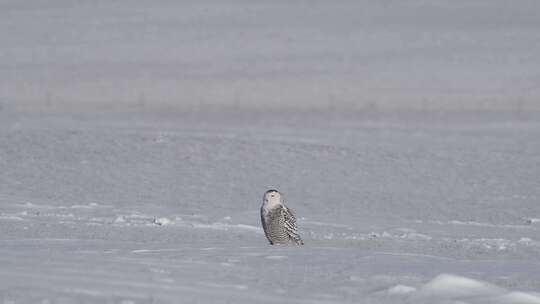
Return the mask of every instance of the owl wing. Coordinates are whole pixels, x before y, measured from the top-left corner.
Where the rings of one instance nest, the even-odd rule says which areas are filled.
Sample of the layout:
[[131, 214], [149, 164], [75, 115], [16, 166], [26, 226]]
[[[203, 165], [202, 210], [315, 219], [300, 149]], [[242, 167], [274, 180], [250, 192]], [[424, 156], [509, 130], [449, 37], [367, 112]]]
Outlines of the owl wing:
[[304, 245], [303, 241], [298, 233], [298, 231], [296, 223], [296, 219], [292, 210], [285, 206], [284, 205], [281, 211], [282, 211], [282, 215], [284, 219], [284, 227], [290, 239], [294, 241], [297, 245]]
[[268, 234], [268, 230], [266, 224], [266, 220], [264, 216], [263, 208], [261, 207], [260, 213], [261, 219], [261, 221], [263, 229], [265, 235], [269, 241], [272, 246], [273, 243], [270, 238]]

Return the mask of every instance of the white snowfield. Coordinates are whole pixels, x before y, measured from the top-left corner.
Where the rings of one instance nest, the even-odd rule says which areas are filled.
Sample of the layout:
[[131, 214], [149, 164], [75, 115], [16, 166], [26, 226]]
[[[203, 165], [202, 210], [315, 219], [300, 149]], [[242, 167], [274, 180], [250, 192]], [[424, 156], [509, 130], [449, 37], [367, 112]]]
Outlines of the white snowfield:
[[[0, 303], [217, 303], [540, 304], [540, 0], [341, 0], [337, 1], [109, 0], [0, 0]], [[261, 230], [259, 211], [264, 191], [278, 188], [295, 214], [305, 246], [270, 246]]]
[[[452, 123], [424, 123], [389, 120], [368, 121], [363, 118], [328, 119], [328, 113], [275, 116], [275, 112], [236, 117], [232, 123], [215, 114], [191, 116], [179, 112], [156, 115], [126, 114], [41, 114], [0, 112], [0, 298], [5, 303], [458, 303], [540, 303], [540, 213], [539, 156], [540, 121]], [[284, 192], [287, 205], [295, 210], [305, 246], [269, 246], [261, 228], [258, 215], [263, 193], [272, 186]]]

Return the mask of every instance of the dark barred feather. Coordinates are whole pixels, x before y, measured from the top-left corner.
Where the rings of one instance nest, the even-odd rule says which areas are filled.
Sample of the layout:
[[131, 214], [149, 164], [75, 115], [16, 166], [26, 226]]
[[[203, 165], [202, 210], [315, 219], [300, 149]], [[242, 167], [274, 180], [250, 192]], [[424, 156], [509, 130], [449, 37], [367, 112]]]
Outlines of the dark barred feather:
[[303, 245], [303, 241], [298, 233], [295, 216], [291, 210], [284, 206], [281, 206], [272, 210], [265, 217], [261, 212], [261, 218], [264, 231], [266, 236], [271, 244], [283, 244], [292, 242], [298, 245]]

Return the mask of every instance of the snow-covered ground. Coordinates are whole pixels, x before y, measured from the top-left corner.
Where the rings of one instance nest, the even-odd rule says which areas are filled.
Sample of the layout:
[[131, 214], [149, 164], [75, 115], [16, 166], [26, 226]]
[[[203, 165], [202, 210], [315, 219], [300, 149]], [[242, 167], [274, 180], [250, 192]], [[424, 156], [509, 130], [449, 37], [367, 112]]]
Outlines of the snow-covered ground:
[[[327, 113], [294, 115], [267, 111], [234, 118], [232, 113], [188, 115], [184, 113], [140, 114], [48, 114], [0, 112], [0, 261], [0, 298], [6, 303], [194, 303], [274, 303], [540, 303], [540, 176], [540, 121], [425, 123], [390, 119], [368, 120], [350, 115], [333, 120]], [[263, 192], [273, 186], [285, 193], [287, 204], [297, 212], [305, 247], [269, 246], [260, 228], [258, 213]]]
[[[0, 0], [0, 303], [345, 303], [540, 304], [540, 17], [539, 0], [383, 0], [304, 1], [48, 0], [32, 1]], [[295, 210], [305, 247], [269, 246], [260, 228], [259, 211], [262, 195], [269, 187], [283, 191], [288, 205]]]

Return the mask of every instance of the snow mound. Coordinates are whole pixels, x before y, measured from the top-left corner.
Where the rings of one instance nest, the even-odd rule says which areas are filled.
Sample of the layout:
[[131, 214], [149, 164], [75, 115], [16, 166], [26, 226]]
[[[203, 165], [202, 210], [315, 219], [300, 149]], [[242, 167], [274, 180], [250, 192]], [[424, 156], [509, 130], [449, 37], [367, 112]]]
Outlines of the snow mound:
[[475, 297], [484, 296], [489, 296], [503, 293], [503, 290], [490, 284], [480, 281], [464, 277], [447, 274], [441, 274], [423, 286], [419, 292], [425, 295], [429, 296], [453, 298]]
[[500, 303], [527, 304], [540, 304], [540, 295], [521, 292], [511, 292], [499, 298], [498, 301]]
[[407, 296], [416, 303], [460, 303], [479, 304], [483, 303], [518, 304], [540, 304], [540, 296], [536, 294], [514, 291], [508, 291], [502, 288], [486, 282], [465, 277], [449, 274], [441, 274], [418, 288], [402, 285], [395, 286], [388, 289], [388, 294], [396, 296]]
[[403, 285], [397, 285], [393, 287], [387, 290], [390, 295], [402, 295], [411, 293], [416, 291], [417, 290], [415, 287]]

